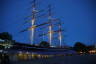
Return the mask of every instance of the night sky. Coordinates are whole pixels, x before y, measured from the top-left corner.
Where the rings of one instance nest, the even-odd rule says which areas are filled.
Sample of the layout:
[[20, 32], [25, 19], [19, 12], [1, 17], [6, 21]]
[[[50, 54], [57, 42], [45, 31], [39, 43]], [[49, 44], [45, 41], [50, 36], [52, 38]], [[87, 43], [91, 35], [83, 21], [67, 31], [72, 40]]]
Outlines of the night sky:
[[[50, 3], [51, 5], [52, 3], [53, 10], [52, 10], [54, 17], [58, 18], [62, 18], [61, 19], [64, 24], [62, 27], [62, 28], [66, 30], [63, 33], [63, 35], [65, 35], [63, 38], [63, 40], [64, 44], [73, 46], [75, 42], [82, 42], [88, 45], [91, 44], [93, 44], [96, 40], [95, 41], [96, 37], [96, 31], [95, 29], [96, 25], [95, 27], [96, 21], [95, 22], [96, 18], [96, 1], [94, 0], [37, 0], [38, 4], [37, 10], [38, 9], [46, 9]], [[31, 5], [30, 1], [33, 1], [31, 0], [0, 0], [0, 32], [8, 32], [13, 35], [13, 39], [19, 42], [26, 43], [30, 43], [29, 38], [29, 34], [28, 32], [20, 33], [19, 32], [25, 28], [29, 26], [23, 25], [23, 24], [25, 20], [24, 19], [26, 16], [31, 15]], [[38, 20], [37, 23], [41, 23], [44, 21], [42, 20]], [[38, 38], [37, 37], [36, 42], [40, 42], [40, 38]], [[44, 20], [46, 20], [45, 18]]]

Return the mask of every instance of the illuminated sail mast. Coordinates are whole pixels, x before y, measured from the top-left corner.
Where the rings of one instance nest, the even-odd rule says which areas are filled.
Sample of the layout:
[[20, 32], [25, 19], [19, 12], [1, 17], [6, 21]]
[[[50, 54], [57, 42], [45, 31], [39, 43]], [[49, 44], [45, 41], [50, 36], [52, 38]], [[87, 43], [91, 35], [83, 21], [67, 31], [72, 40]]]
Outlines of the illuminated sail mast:
[[52, 37], [53, 33], [52, 28], [52, 16], [51, 5], [47, 6], [49, 7], [48, 12], [48, 20], [50, 23], [49, 24], [51, 25], [48, 26], [49, 30], [49, 35], [48, 33], [49, 37], [49, 42], [51, 47], [52, 43]]
[[60, 47], [62, 46], [62, 32], [61, 21], [58, 26], [60, 31], [57, 33], [59, 33], [59, 37]]
[[[36, 18], [36, 11], [37, 13], [36, 6], [36, 0], [33, 0], [32, 9], [32, 18], [31, 25], [34, 26], [35, 26]], [[31, 44], [34, 44], [34, 40], [35, 28], [32, 28], [31, 31], [30, 35], [31, 34], [30, 36]]]
[[[34, 44], [34, 38], [35, 30], [36, 26], [35, 28], [36, 25], [35, 24], [37, 16], [36, 18], [37, 15], [35, 15], [39, 12], [36, 10], [36, 0], [33, 0], [32, 3], [32, 15], [30, 16], [25, 17], [25, 21], [27, 18], [27, 21], [24, 22], [24, 24], [28, 23], [32, 23], [31, 24], [32, 27], [24, 29], [25, 30], [19, 31], [22, 32], [29, 31], [30, 29], [30, 36], [31, 44]], [[31, 22], [30, 19], [29, 21], [28, 18], [32, 18]]]
[[[59, 45], [61, 48], [62, 44], [62, 32], [64, 31], [61, 26], [63, 23], [59, 22], [60, 23], [56, 24], [58, 26], [58, 30], [54, 30], [50, 29], [48, 33], [44, 33], [39, 35], [40, 37], [44, 36], [43, 37], [46, 35], [48, 35], [50, 39], [49, 38], [50, 42], [51, 42], [52, 42], [53, 38], [52, 39], [53, 33], [57, 33], [59, 36], [55, 38], [58, 38], [59, 42]], [[47, 25], [45, 23], [42, 25]], [[52, 28], [50, 26], [50, 25], [48, 27]], [[54, 25], [53, 23], [52, 27]], [[49, 22], [48, 24], [50, 24]], [[59, 21], [59, 20], [58, 19], [58, 21]], [[50, 33], [51, 33], [51, 34], [50, 35]], [[53, 43], [51, 43], [51, 44], [52, 44]]]

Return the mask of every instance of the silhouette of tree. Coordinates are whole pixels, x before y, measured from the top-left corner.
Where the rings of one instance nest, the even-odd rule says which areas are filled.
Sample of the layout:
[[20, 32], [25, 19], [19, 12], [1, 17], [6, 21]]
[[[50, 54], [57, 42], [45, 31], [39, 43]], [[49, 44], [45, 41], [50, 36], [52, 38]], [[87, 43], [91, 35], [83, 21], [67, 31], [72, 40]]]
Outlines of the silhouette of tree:
[[80, 42], [76, 42], [76, 43], [73, 48], [74, 48], [75, 51], [80, 52], [80, 51], [83, 52], [87, 52], [87, 46], [84, 44]]
[[0, 39], [7, 40], [12, 40], [12, 36], [7, 32], [2, 32], [4, 33], [0, 33]]
[[4, 46], [0, 45], [0, 49], [4, 49]]
[[48, 42], [44, 41], [43, 41], [38, 45], [41, 47], [50, 47], [50, 44]]

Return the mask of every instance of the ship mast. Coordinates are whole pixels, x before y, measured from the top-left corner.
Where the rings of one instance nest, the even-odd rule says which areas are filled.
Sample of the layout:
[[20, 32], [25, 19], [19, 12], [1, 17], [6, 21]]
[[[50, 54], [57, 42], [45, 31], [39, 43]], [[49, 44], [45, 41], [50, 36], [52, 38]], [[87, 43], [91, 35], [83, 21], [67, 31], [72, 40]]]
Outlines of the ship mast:
[[[34, 26], [35, 26], [36, 18], [36, 11], [37, 13], [36, 6], [36, 0], [33, 0], [32, 7], [32, 18], [31, 25]], [[31, 31], [30, 36], [31, 44], [34, 44], [34, 40], [35, 28], [32, 28]]]
[[[52, 29], [48, 31], [50, 32], [43, 34], [45, 33], [38, 35], [41, 37], [42, 36], [49, 35], [49, 40], [51, 43], [52, 44], [53, 37], [52, 39], [53, 35], [53, 33], [58, 33], [58, 37], [55, 38], [58, 38], [59, 42], [59, 45], [61, 48], [62, 44], [62, 32], [64, 31], [61, 26], [63, 23], [62, 24], [59, 18], [58, 22], [60, 22], [55, 25], [58, 26], [58, 30], [52, 30]], [[50, 23], [47, 24], [49, 24], [48, 28], [49, 26], [50, 28], [48, 29], [52, 28], [54, 24], [52, 25], [51, 26], [52, 27], [50, 27]]]
[[31, 21], [29, 20], [24, 22], [24, 24], [29, 23], [31, 23], [32, 28], [31, 26], [31, 28], [27, 28], [19, 32], [23, 32], [31, 30], [30, 31], [30, 39], [31, 43], [29, 44], [34, 44], [34, 40], [35, 28], [36, 24], [35, 26], [37, 15], [35, 15], [39, 12], [36, 10], [36, 0], [33, 0], [32, 3], [32, 15], [30, 16], [28, 16], [24, 19], [30, 18], [31, 16], [32, 20]]
[[49, 42], [51, 47], [52, 43], [52, 37], [53, 33], [52, 28], [52, 14], [51, 5], [49, 5], [48, 8], [49, 8], [48, 11], [48, 20], [50, 25], [48, 26], [49, 30], [49, 35], [48, 33], [49, 37]]
[[58, 26], [60, 31], [58, 32], [59, 36], [60, 48], [62, 45], [62, 32], [61, 21]]

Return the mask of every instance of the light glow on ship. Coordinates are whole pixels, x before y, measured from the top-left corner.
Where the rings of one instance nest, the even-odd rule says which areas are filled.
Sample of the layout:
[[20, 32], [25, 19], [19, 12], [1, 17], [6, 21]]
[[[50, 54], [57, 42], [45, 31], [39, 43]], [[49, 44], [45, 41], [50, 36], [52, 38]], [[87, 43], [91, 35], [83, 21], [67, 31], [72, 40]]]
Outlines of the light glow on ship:
[[52, 40], [52, 26], [49, 26], [49, 40], [51, 46]]
[[[31, 44], [33, 44], [34, 40], [34, 34], [35, 28], [31, 28], [31, 34], [30, 38], [31, 40]], [[36, 19], [32, 19], [32, 26], [34, 26], [35, 20]]]

